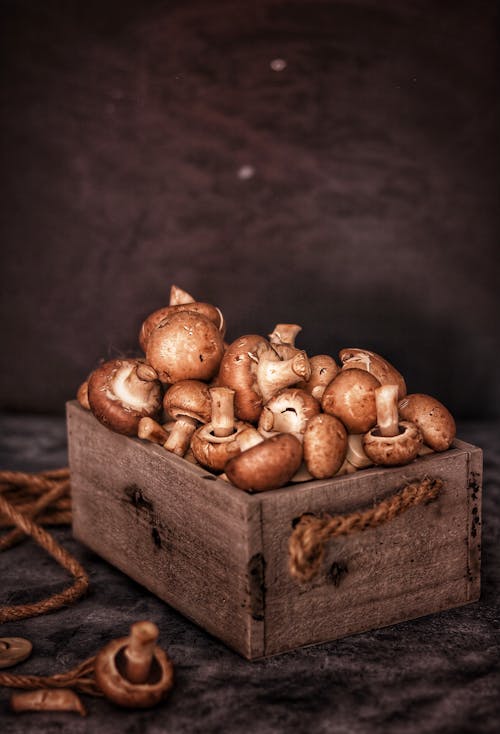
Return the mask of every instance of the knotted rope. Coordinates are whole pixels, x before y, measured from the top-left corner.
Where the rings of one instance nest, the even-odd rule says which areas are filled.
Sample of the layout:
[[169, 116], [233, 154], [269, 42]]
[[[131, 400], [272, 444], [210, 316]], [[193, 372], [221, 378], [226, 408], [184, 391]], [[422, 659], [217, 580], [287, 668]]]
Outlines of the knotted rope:
[[436, 499], [444, 484], [440, 479], [425, 478], [421, 481], [409, 484], [395, 494], [363, 512], [354, 512], [348, 515], [302, 515], [289, 539], [289, 572], [299, 582], [309, 582], [318, 572], [322, 562], [326, 542], [341, 535], [346, 535], [382, 525], [403, 513], [410, 508], [422, 504], [426, 504]]
[[95, 656], [89, 658], [74, 668], [64, 673], [50, 676], [23, 675], [19, 675], [3, 672], [0, 673], [0, 685], [8, 687], [27, 689], [52, 688], [70, 688], [89, 695], [96, 696], [103, 696], [103, 695], [94, 678]]

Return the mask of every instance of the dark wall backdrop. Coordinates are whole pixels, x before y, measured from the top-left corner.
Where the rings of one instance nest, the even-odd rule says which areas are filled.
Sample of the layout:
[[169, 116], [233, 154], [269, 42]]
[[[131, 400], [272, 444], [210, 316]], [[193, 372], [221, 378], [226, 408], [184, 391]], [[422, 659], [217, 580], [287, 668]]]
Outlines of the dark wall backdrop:
[[[268, 333], [279, 320], [303, 324], [299, 344], [311, 353], [335, 353], [344, 346], [368, 347], [390, 358], [406, 376], [410, 390], [435, 394], [460, 417], [490, 417], [500, 413], [498, 282], [497, 56], [495, 3], [379, 0], [160, 1], [2, 2], [2, 230], [0, 406], [6, 409], [59, 412], [97, 360], [134, 352], [141, 319], [165, 302], [173, 282], [224, 309], [231, 339], [248, 332]], [[283, 71], [274, 71], [269, 64], [278, 57], [287, 61]], [[253, 176], [241, 175], [251, 165]]]

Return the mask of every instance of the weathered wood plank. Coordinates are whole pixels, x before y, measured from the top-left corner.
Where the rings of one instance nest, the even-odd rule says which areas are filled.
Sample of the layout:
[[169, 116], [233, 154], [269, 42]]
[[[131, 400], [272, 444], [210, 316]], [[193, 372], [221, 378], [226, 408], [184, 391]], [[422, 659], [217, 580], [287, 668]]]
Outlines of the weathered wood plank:
[[[478, 588], [479, 572], [468, 563], [469, 514], [467, 494], [469, 453], [462, 449], [453, 449], [445, 453], [427, 456], [405, 467], [389, 469], [368, 469], [356, 475], [300, 487], [296, 493], [285, 490], [263, 495], [263, 542], [266, 561], [266, 655], [299, 646], [327, 640], [409, 619], [466, 603], [472, 599], [469, 588]], [[427, 475], [442, 478], [446, 484], [438, 501], [430, 505], [413, 508], [385, 525], [333, 541], [327, 548], [321, 573], [310, 583], [300, 584], [289, 576], [287, 547], [293, 520], [305, 512], [320, 513], [324, 511], [342, 514], [369, 507], [409, 482]]]
[[229, 645], [245, 655], [262, 654], [262, 646], [255, 638], [255, 609], [252, 556], [260, 552], [260, 519], [258, 510], [252, 514], [254, 499], [200, 469], [170, 454], [159, 447], [113, 433], [98, 423], [93, 416], [73, 403], [68, 406], [68, 430], [73, 499], [73, 527], [75, 536], [107, 560]]

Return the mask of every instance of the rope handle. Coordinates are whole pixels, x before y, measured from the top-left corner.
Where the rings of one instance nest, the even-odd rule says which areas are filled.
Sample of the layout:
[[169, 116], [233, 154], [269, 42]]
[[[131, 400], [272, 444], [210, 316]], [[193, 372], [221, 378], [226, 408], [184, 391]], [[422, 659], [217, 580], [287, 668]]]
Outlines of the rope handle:
[[363, 512], [356, 512], [346, 515], [330, 515], [326, 513], [320, 515], [302, 514], [289, 539], [289, 572], [294, 579], [303, 583], [311, 580], [318, 574], [324, 555], [325, 544], [330, 540], [341, 535], [347, 535], [367, 529], [379, 526], [402, 514], [407, 510], [421, 504], [428, 504], [436, 499], [444, 485], [442, 479], [426, 477], [422, 480], [407, 485], [388, 498], [381, 501]]

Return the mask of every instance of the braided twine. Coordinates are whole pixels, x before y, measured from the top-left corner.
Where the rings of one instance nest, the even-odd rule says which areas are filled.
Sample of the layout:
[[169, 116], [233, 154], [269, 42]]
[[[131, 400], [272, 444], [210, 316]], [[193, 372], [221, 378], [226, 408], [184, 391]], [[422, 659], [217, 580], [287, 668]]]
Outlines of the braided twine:
[[347, 535], [379, 526], [400, 515], [412, 507], [422, 504], [426, 504], [436, 499], [444, 484], [442, 480], [428, 477], [408, 485], [388, 498], [380, 502], [373, 507], [363, 512], [354, 512], [348, 515], [332, 515], [325, 514], [318, 516], [306, 514], [301, 517], [289, 539], [289, 572], [298, 582], [307, 582], [316, 576], [323, 560], [325, 544], [330, 540], [341, 535]]
[[[45, 524], [69, 524], [71, 520], [71, 507], [69, 469], [63, 468], [34, 474], [8, 471], [0, 471], [0, 527], [14, 527], [0, 538], [0, 551], [10, 548], [28, 535], [50, 554], [54, 560], [73, 576], [74, 583], [62, 591], [36, 602], [20, 605], [0, 607], [0, 623], [19, 620], [53, 611], [76, 601], [88, 590], [89, 582], [88, 575], [78, 561], [35, 521]], [[21, 688], [60, 688], [71, 687], [84, 693], [102, 696], [93, 677], [95, 657], [91, 657], [67, 673], [49, 676], [16, 675], [4, 672], [0, 673], [0, 685]]]

